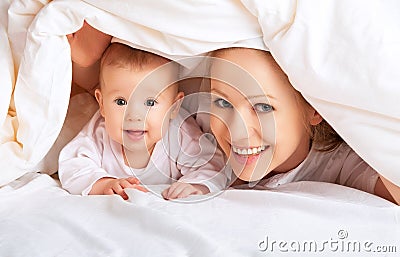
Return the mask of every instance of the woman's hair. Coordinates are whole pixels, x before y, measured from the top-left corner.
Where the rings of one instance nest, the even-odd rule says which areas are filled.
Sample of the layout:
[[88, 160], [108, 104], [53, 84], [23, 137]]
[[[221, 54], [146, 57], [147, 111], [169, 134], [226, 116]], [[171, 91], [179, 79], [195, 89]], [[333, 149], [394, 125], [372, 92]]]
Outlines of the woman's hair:
[[[339, 134], [333, 129], [324, 118], [320, 123], [316, 125], [311, 125], [305, 122], [304, 124], [310, 136], [311, 140], [313, 144], [313, 148], [318, 151], [332, 151], [338, 147], [343, 141]], [[294, 89], [295, 90], [296, 98], [300, 108], [303, 110], [305, 110], [311, 106], [305, 99], [300, 92]], [[306, 112], [304, 112], [304, 120], [306, 120]]]
[[318, 150], [319, 151], [332, 151], [335, 149], [344, 141], [336, 131], [329, 125], [327, 121], [323, 119], [319, 124], [315, 126], [311, 126], [311, 136], [312, 140], [314, 143], [314, 149]]
[[[329, 125], [327, 121], [323, 119], [319, 124], [315, 125], [311, 125], [306, 122], [304, 124], [310, 136], [312, 143], [314, 149], [318, 151], [331, 151], [337, 148], [343, 141], [343, 140], [335, 130]], [[302, 95], [302, 94], [293, 87], [292, 88], [295, 95], [300, 108], [304, 111], [304, 122], [306, 119], [306, 110], [311, 107], [311, 106]], [[225, 48], [214, 51], [209, 55], [212, 57], [222, 57], [226, 52], [233, 51], [241, 48]], [[287, 75], [278, 65], [273, 57], [270, 52], [260, 50], [256, 50], [261, 53], [269, 56], [277, 65], [285, 76], [289, 84], [291, 85], [289, 79]]]

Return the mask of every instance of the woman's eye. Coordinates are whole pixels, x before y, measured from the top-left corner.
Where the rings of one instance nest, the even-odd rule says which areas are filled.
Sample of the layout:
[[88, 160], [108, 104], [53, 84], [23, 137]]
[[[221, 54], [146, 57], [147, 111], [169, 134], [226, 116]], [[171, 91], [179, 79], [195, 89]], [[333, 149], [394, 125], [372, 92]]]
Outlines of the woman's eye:
[[126, 100], [122, 98], [117, 98], [119, 99], [115, 99], [114, 101], [117, 105], [122, 106], [127, 105], [127, 101]]
[[145, 101], [145, 105], [150, 107], [155, 105], [156, 103], [157, 105], [157, 101], [154, 99], [148, 99]]
[[263, 103], [259, 103], [254, 105], [254, 110], [257, 112], [268, 112], [273, 111], [273, 107], [271, 105]]
[[233, 108], [233, 107], [229, 102], [224, 99], [221, 98], [216, 100], [215, 99], [214, 104], [221, 108]]

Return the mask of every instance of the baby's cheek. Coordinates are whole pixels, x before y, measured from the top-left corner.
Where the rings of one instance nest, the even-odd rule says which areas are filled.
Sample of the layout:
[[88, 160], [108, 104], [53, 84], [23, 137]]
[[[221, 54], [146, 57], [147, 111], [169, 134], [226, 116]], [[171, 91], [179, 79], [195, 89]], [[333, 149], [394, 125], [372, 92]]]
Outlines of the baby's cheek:
[[122, 137], [123, 139], [122, 132], [123, 134], [122, 125], [122, 119], [119, 119], [115, 117], [112, 118], [107, 120], [106, 121], [106, 128], [107, 132], [112, 139], [117, 142], [121, 144], [122, 144]]
[[170, 125], [170, 121], [169, 119], [162, 116], [161, 116], [151, 124], [151, 128], [154, 139], [159, 140], [164, 136], [169, 129]]

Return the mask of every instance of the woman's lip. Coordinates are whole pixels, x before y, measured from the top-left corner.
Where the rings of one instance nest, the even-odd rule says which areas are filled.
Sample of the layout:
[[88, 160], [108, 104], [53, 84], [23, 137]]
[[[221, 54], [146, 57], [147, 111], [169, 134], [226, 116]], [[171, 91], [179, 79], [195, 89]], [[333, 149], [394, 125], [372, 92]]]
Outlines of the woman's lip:
[[243, 147], [231, 145], [231, 147], [232, 151], [240, 155], [252, 155], [259, 154], [264, 151], [264, 150], [268, 148], [268, 145], [264, 145], [247, 147]]
[[232, 151], [231, 150], [231, 154], [235, 157], [234, 158], [239, 164], [243, 164], [247, 165], [251, 164], [259, 159], [259, 158], [262, 153], [262, 152], [258, 154], [244, 155], [240, 155]]
[[242, 147], [244, 148], [239, 147], [235, 147], [235, 148], [240, 149], [247, 149], [262, 148], [262, 150], [256, 153], [246, 154], [239, 154], [233, 151], [233, 147], [231, 144], [231, 153], [234, 157], [234, 158], [238, 163], [243, 165], [247, 165], [251, 164], [259, 159], [261, 154], [262, 154], [266, 151], [265, 150], [269, 148], [269, 146], [265, 146], [253, 147]]

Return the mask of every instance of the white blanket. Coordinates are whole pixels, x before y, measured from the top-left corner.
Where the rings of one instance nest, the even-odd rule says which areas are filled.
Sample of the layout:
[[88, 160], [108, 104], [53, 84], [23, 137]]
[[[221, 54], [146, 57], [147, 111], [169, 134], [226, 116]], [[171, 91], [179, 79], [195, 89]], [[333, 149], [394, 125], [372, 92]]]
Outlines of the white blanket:
[[[179, 203], [165, 201], [159, 196], [160, 188], [155, 186], [155, 193], [144, 193], [134, 190], [128, 190], [129, 200], [125, 202], [120, 196], [92, 196], [86, 197], [70, 195], [59, 187], [57, 183], [47, 175], [30, 173], [0, 189], [0, 256], [168, 256], [281, 256], [347, 256], [397, 256], [400, 249], [400, 209], [391, 203], [369, 194], [356, 190], [332, 184], [305, 182], [290, 184], [273, 191], [239, 190], [228, 190], [221, 194], [202, 201], [198, 198], [193, 197]], [[387, 255], [378, 255], [376, 251], [383, 251], [383, 245]]]
[[[397, 102], [400, 94], [398, 64], [400, 57], [400, 15], [400, 2], [396, 0], [325, 0], [292, 1], [270, 0], [208, 0], [199, 2], [192, 0], [138, 0], [132, 1], [66, 0], [48, 1], [16, 0], [11, 2], [7, 21], [3, 17], [0, 33], [8, 32], [12, 55], [7, 41], [1, 41], [1, 89], [0, 122], [5, 121], [1, 129], [0, 154], [5, 157], [0, 160], [1, 175], [0, 185], [4, 185], [28, 171], [37, 171], [39, 163], [51, 147], [60, 132], [67, 110], [71, 79], [70, 49], [65, 35], [79, 29], [84, 20], [100, 30], [131, 42], [138, 47], [174, 58], [202, 54], [220, 47], [243, 46], [264, 49], [269, 48], [292, 82], [342, 136], [369, 164], [394, 183], [400, 184], [400, 174], [395, 167], [400, 167], [400, 109]], [[13, 107], [8, 111], [11, 90], [14, 85], [14, 66], [18, 69], [14, 98], [17, 117]], [[4, 14], [9, 1], [2, 4]]]

